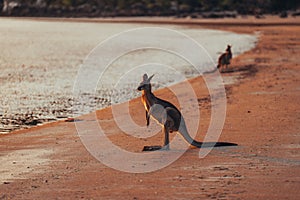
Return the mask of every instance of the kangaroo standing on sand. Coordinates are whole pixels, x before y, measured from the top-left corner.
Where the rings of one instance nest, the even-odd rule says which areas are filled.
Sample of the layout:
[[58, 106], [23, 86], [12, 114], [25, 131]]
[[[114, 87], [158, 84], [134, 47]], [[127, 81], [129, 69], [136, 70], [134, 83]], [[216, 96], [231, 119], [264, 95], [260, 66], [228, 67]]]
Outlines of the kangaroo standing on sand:
[[150, 120], [150, 116], [156, 120], [162, 127], [164, 135], [165, 135], [164, 140], [164, 146], [160, 149], [169, 150], [169, 133], [175, 131], [179, 132], [188, 143], [199, 148], [203, 146], [207, 147], [226, 146], [235, 146], [236, 144], [231, 143], [219, 142], [215, 143], [215, 142], [202, 143], [195, 140], [190, 136], [187, 130], [185, 122], [183, 117], [180, 111], [171, 103], [156, 97], [151, 90], [151, 84], [150, 82], [154, 75], [153, 75], [148, 78], [148, 74], [144, 74], [143, 79], [137, 89], [143, 93], [141, 99], [146, 111], [146, 121], [148, 127]]
[[227, 68], [230, 63], [230, 61], [232, 58], [231, 46], [229, 45], [227, 45], [227, 49], [226, 49], [225, 53], [221, 54], [218, 60], [218, 63], [217, 68], [220, 68], [224, 66], [225, 64], [225, 69], [227, 69]]

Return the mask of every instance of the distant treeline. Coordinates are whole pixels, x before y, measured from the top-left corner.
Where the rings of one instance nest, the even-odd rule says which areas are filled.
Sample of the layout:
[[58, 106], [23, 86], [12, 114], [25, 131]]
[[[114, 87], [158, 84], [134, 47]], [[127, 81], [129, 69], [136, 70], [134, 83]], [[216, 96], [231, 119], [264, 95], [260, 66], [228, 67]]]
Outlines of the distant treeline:
[[126, 16], [173, 16], [184, 17], [188, 16], [193, 17], [234, 17], [238, 14], [247, 15], [280, 14], [283, 16], [287, 16], [287, 11], [291, 12], [295, 11], [299, 8], [300, 0], [0, 0], [0, 15], [19, 16], [48, 16], [59, 17], [63, 16], [68, 17], [103, 17]]

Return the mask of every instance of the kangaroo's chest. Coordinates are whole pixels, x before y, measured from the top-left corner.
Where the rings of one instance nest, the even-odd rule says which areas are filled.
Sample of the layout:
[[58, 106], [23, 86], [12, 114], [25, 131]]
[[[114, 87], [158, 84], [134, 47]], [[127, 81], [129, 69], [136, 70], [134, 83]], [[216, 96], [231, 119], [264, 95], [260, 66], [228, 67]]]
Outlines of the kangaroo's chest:
[[143, 94], [141, 98], [142, 103], [144, 106], [146, 111], [149, 112], [150, 106], [150, 104], [148, 100], [147, 99], [145, 94]]
[[147, 111], [149, 115], [159, 123], [162, 123], [163, 119], [163, 115], [165, 108], [158, 104], [156, 104], [155, 100], [151, 99], [145, 95], [144, 96], [143, 94], [141, 99], [146, 111]]

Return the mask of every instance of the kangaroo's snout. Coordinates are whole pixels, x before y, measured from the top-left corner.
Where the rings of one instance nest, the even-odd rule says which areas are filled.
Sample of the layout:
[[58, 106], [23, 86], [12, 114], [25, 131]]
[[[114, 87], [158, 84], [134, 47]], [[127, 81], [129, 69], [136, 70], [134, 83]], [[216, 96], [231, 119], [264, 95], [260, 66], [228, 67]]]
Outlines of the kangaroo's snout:
[[143, 90], [142, 89], [142, 86], [140, 86], [136, 89], [139, 91]]

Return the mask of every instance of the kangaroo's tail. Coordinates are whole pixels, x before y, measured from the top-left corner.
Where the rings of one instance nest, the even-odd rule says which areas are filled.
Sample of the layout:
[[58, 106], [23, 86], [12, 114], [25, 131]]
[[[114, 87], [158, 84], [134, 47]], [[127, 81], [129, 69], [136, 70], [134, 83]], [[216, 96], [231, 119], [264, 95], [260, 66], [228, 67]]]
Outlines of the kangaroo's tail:
[[178, 131], [188, 143], [194, 146], [199, 148], [212, 147], [232, 146], [236, 146], [238, 145], [234, 143], [222, 142], [208, 142], [202, 143], [204, 142], [199, 142], [193, 139], [189, 134], [185, 125], [184, 120], [183, 123], [182, 122]]

